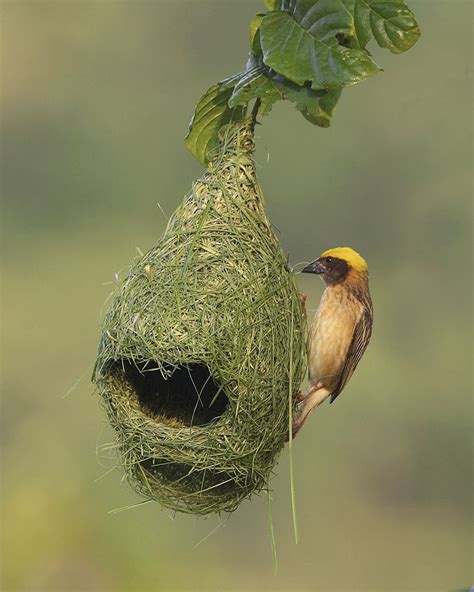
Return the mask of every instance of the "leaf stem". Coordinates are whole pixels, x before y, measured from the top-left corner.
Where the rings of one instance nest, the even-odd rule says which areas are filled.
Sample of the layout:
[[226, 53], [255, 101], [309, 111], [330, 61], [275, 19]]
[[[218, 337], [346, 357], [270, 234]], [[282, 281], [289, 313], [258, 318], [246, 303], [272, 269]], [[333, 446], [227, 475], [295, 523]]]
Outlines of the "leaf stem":
[[251, 115], [252, 127], [254, 128], [257, 122], [257, 117], [259, 109], [261, 105], [261, 100], [258, 96], [255, 101], [254, 105], [252, 109]]

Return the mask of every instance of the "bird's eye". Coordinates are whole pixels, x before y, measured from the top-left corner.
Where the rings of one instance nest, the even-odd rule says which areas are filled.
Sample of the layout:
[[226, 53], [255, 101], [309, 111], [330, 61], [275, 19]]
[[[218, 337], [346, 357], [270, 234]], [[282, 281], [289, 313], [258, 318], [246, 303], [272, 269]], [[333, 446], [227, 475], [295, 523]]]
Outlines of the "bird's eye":
[[327, 263], [331, 264], [333, 262], [333, 258], [331, 257], [327, 257], [326, 260]]

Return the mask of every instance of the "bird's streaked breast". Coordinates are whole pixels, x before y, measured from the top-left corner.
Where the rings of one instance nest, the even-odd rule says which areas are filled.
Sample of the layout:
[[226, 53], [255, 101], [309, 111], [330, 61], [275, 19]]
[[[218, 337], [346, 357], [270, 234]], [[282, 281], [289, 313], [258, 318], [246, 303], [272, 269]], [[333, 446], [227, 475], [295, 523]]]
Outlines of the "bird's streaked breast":
[[353, 335], [355, 326], [363, 311], [362, 303], [348, 291], [340, 286], [334, 286], [326, 289], [322, 297], [320, 305], [317, 311], [310, 331], [308, 356], [309, 376], [311, 381], [320, 381], [330, 389], [335, 387], [342, 371]]

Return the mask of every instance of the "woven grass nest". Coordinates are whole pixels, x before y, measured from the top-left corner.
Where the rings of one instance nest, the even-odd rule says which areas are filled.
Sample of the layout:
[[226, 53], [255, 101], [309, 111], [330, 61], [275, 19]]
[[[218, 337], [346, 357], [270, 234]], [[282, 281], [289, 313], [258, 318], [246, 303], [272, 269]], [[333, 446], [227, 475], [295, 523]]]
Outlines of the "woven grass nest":
[[120, 460], [131, 485], [142, 495], [174, 510], [195, 514], [234, 510], [245, 497], [265, 489], [288, 432], [290, 407], [294, 412], [295, 396], [304, 373], [304, 321], [294, 278], [266, 215], [253, 160], [253, 124], [251, 120], [227, 126], [221, 135], [221, 147], [203, 177], [196, 182], [168, 223], [164, 234], [147, 254], [135, 260], [128, 275], [119, 288], [104, 319], [98, 357], [93, 378], [116, 434]]

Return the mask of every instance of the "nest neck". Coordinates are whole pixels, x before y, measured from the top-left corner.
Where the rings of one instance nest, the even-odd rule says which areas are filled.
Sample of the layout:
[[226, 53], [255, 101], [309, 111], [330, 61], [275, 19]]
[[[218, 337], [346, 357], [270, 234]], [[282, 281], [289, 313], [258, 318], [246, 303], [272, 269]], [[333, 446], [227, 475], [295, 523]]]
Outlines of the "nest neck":
[[255, 149], [254, 134], [254, 129], [255, 123], [252, 118], [248, 118], [243, 121], [229, 124], [221, 130], [219, 150], [217, 155], [210, 161], [209, 170], [219, 168], [224, 164], [231, 162], [237, 162], [241, 165], [247, 164], [254, 168], [253, 155]]

